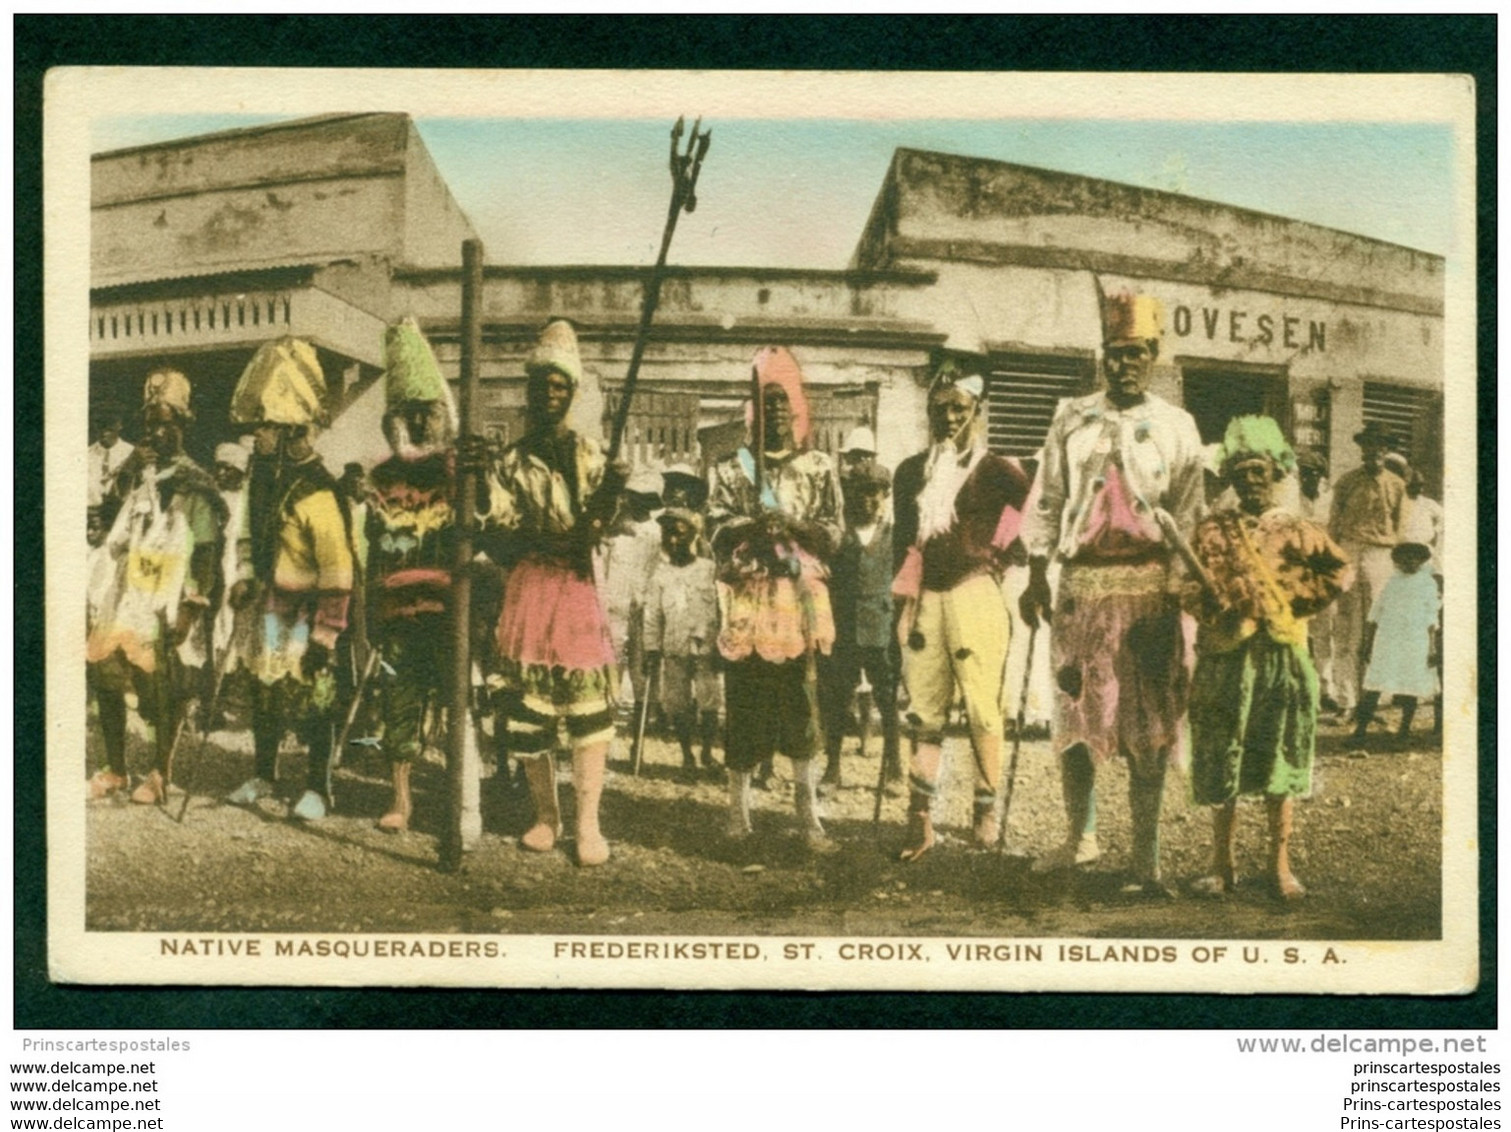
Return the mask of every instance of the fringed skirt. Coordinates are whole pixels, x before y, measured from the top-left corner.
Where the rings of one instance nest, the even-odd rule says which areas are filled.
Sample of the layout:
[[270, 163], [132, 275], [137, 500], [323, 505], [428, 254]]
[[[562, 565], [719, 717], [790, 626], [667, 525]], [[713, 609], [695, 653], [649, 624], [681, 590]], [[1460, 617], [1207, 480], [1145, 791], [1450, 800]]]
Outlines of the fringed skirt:
[[558, 717], [601, 715], [610, 711], [617, 682], [614, 654], [605, 613], [594, 583], [566, 565], [543, 557], [526, 556], [508, 573], [496, 637], [499, 671], [491, 683], [534, 715]]
[[1179, 767], [1185, 764], [1183, 726], [1190, 681], [1190, 635], [1174, 594], [1168, 593], [1166, 563], [1159, 561], [1133, 564], [1066, 564], [1061, 576], [1051, 631], [1051, 658], [1056, 690], [1056, 746], [1061, 750], [1083, 743], [1098, 764], [1125, 750], [1136, 762], [1138, 771], [1153, 771], [1152, 760], [1161, 751], [1168, 751], [1171, 764]]

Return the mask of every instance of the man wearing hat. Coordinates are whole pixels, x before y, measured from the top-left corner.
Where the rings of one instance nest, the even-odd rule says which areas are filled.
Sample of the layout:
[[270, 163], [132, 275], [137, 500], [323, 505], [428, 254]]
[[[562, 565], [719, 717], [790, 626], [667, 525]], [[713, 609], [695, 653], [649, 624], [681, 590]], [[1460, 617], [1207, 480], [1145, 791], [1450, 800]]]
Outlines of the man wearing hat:
[[913, 729], [908, 835], [900, 859], [915, 861], [935, 845], [931, 808], [940, 780], [944, 726], [958, 694], [964, 700], [974, 761], [974, 841], [979, 848], [992, 848], [998, 839], [1003, 725], [1001, 693], [1011, 625], [1000, 587], [1010, 545], [1016, 540], [1031, 481], [1016, 460], [993, 454], [986, 448], [985, 379], [947, 359], [936, 371], [927, 399], [932, 446], [900, 463], [896, 473], [894, 556], [901, 560], [892, 592], [903, 601], [898, 631], [910, 704], [907, 718]]
[[1358, 707], [1362, 672], [1361, 650], [1369, 608], [1394, 571], [1390, 551], [1399, 541], [1405, 512], [1406, 482], [1383, 464], [1392, 439], [1378, 421], [1369, 421], [1353, 438], [1361, 453], [1361, 465], [1339, 478], [1334, 486], [1329, 532], [1357, 568], [1356, 584], [1338, 603], [1334, 624], [1336, 701], [1346, 713]]
[[365, 570], [368, 630], [386, 665], [382, 701], [385, 727], [382, 746], [390, 761], [393, 796], [377, 827], [391, 834], [407, 830], [412, 812], [411, 772], [423, 749], [422, 720], [428, 698], [447, 704], [452, 666], [451, 597], [456, 545], [456, 468], [454, 411], [449, 390], [430, 347], [413, 319], [407, 318], [386, 330], [384, 387], [386, 404], [383, 427], [392, 455], [371, 469], [365, 507], [367, 557]]
[[124, 692], [133, 687], [154, 748], [154, 766], [130, 797], [133, 802], [151, 804], [165, 801], [173, 744], [187, 701], [196, 695], [208, 656], [208, 613], [219, 586], [219, 551], [226, 513], [211, 477], [184, 452], [184, 429], [192, 418], [190, 381], [180, 372], [165, 369], [152, 372], [145, 381], [142, 441], [116, 474], [107, 497], [119, 503], [105, 547], [111, 561], [86, 646], [86, 658], [100, 702], [108, 765], [91, 779], [91, 795], [102, 796], [126, 786]]
[[841, 785], [841, 751], [852, 700], [864, 672], [881, 717], [886, 780], [899, 783], [902, 777], [897, 709], [898, 677], [891, 585], [893, 570], [893, 526], [885, 514], [892, 478], [890, 471], [873, 460], [864, 462], [841, 476], [847, 512], [847, 527], [831, 566], [830, 588], [836, 631], [835, 649], [825, 669], [826, 697], [825, 739], [827, 760], [823, 783], [834, 788]]
[[572, 324], [557, 319], [547, 324], [527, 359], [527, 428], [523, 437], [490, 460], [482, 441], [469, 439], [463, 452], [469, 469], [487, 463], [479, 504], [492, 537], [489, 555], [510, 567], [497, 629], [498, 672], [489, 679], [499, 690], [505, 707], [508, 744], [524, 768], [534, 807], [534, 823], [519, 840], [524, 849], [541, 853], [553, 849], [562, 831], [552, 752], [563, 724], [572, 750], [573, 785], [576, 795], [576, 851], [579, 865], [598, 866], [609, 860], [610, 849], [599, 828], [599, 813], [608, 747], [613, 737], [617, 671], [605, 610], [593, 578], [592, 555], [608, 529], [627, 475], [623, 466], [610, 464], [601, 445], [587, 432], [600, 424], [584, 411], [584, 372]]
[[1214, 850], [1212, 872], [1196, 882], [1197, 891], [1212, 896], [1233, 891], [1237, 884], [1234, 850], [1238, 798], [1246, 794], [1264, 797], [1270, 831], [1269, 881], [1276, 895], [1290, 901], [1305, 891], [1290, 869], [1288, 848], [1292, 832], [1294, 799], [1311, 794], [1318, 705], [1317, 681], [1307, 650], [1307, 619], [1336, 599], [1351, 583], [1353, 569], [1322, 528], [1276, 505], [1276, 487], [1295, 465], [1296, 457], [1272, 418], [1248, 415], [1230, 420], [1218, 456], [1223, 482], [1235, 491], [1238, 503], [1199, 522], [1190, 544], [1207, 577], [1186, 583], [1184, 602], [1198, 620], [1197, 661], [1189, 704], [1193, 752], [1192, 793], [1196, 803], [1213, 807]]
[[279, 746], [286, 730], [293, 729], [309, 749], [305, 785], [290, 811], [295, 818], [312, 822], [326, 817], [337, 686], [333, 660], [348, 619], [355, 577], [349, 518], [338, 485], [313, 448], [316, 430], [327, 420], [323, 402], [327, 386], [314, 348], [305, 341], [287, 337], [264, 343], [245, 369], [231, 398], [231, 421], [254, 435], [238, 578], [229, 595], [234, 609], [255, 609], [259, 623], [252, 664], [255, 681], [253, 699], [254, 775], [229, 795], [231, 804], [252, 805], [275, 792]]
[[[1128, 760], [1133, 837], [1129, 890], [1161, 893], [1158, 828], [1167, 762], [1182, 758], [1181, 736], [1190, 680], [1185, 635], [1175, 589], [1175, 557], [1154, 514], [1163, 509], [1180, 532], [1191, 531], [1204, 508], [1204, 450], [1192, 415], [1147, 392], [1162, 340], [1162, 308], [1152, 297], [1119, 292], [1102, 300], [1104, 392], [1061, 401], [1049, 429], [1037, 482], [1039, 497], [1024, 520], [1023, 539], [1029, 554], [1030, 580], [1020, 600], [1020, 613], [1030, 626], [1052, 619], [1051, 666], [1057, 689], [1053, 739], [1059, 751], [1068, 833], [1063, 844], [1034, 863], [1037, 871], [1063, 870], [1096, 859], [1095, 767], [1118, 754]], [[1048, 569], [1052, 556], [1063, 564], [1057, 596], [1050, 593]]]

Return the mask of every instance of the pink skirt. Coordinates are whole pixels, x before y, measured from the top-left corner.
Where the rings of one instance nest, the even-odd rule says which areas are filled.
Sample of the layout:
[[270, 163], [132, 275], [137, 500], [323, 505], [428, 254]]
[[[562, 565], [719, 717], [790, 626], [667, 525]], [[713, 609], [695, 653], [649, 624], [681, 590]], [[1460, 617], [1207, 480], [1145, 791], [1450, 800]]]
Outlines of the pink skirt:
[[616, 677], [615, 660], [606, 615], [594, 584], [567, 566], [547, 559], [526, 556], [511, 570], [507, 578], [496, 638], [501, 685], [519, 696], [530, 710], [543, 714], [578, 715], [605, 710], [612, 701]]
[[572, 670], [591, 670], [613, 665], [615, 660], [607, 624], [607, 618], [594, 583], [566, 566], [542, 558], [524, 557], [508, 575], [496, 639], [500, 654], [520, 663]]

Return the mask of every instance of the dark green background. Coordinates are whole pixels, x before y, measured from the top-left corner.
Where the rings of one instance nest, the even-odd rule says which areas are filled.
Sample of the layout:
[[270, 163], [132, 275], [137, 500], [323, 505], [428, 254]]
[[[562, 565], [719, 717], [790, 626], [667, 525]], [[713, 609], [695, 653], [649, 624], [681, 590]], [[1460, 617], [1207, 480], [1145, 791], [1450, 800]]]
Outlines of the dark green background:
[[46, 980], [44, 795], [43, 461], [41, 299], [41, 83], [47, 67], [82, 64], [354, 67], [741, 68], [928, 70], [1104, 70], [1470, 73], [1477, 81], [1480, 373], [1495, 374], [1496, 17], [429, 17], [192, 17], [15, 16], [16, 145], [15, 536], [15, 720], [15, 1027], [51, 1029], [605, 1027], [986, 1027], [1493, 1028], [1497, 1021], [1494, 490], [1495, 381], [1481, 381], [1479, 449], [1486, 505], [1480, 519], [1481, 845], [1481, 985], [1475, 995], [1457, 998], [1146, 995], [564, 992], [78, 988], [52, 986]]

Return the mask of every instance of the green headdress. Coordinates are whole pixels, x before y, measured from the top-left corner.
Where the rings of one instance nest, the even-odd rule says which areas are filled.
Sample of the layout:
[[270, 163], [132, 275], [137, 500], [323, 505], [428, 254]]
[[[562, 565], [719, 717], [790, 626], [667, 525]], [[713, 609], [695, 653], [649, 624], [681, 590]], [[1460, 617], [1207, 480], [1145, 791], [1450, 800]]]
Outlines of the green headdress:
[[426, 402], [449, 401], [448, 389], [432, 349], [412, 317], [407, 317], [388, 327], [384, 335], [385, 396], [390, 409], [407, 402]]
[[1240, 416], [1230, 420], [1218, 453], [1219, 466], [1225, 469], [1234, 461], [1246, 458], [1262, 457], [1272, 460], [1283, 474], [1294, 470], [1297, 461], [1294, 451], [1285, 439], [1277, 422], [1268, 416]]

